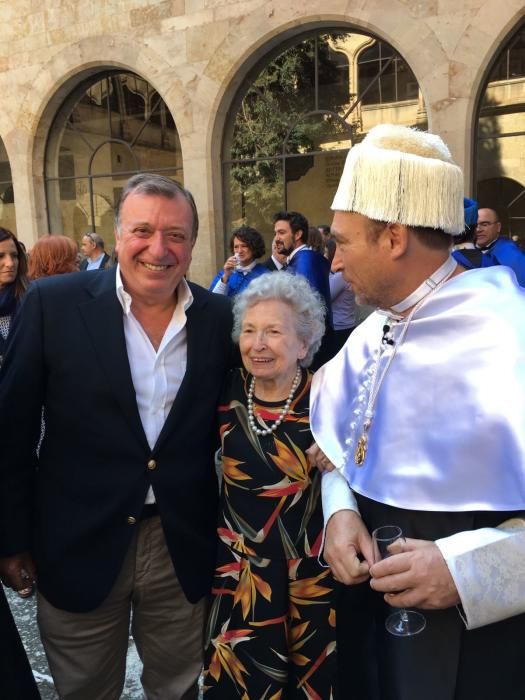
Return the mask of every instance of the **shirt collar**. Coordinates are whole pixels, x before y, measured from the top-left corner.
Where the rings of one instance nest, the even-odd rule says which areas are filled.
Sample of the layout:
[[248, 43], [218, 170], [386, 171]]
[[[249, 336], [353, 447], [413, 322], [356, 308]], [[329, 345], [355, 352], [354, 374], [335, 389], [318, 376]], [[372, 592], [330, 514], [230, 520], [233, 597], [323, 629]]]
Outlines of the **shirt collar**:
[[[132, 298], [130, 294], [125, 290], [120, 272], [120, 267], [117, 263], [116, 272], [116, 295], [121, 305], [125, 315], [128, 316], [131, 310]], [[180, 282], [177, 288], [177, 307], [181, 306], [184, 312], [190, 307], [193, 302], [193, 296], [190, 288], [184, 277]]]
[[479, 248], [482, 252], [486, 252], [491, 250], [492, 248], [496, 243], [499, 237], [492, 241], [487, 245]]
[[238, 267], [238, 271], [244, 274], [246, 274], [252, 270], [256, 266], [257, 262], [258, 261], [254, 260], [251, 263], [245, 266]]
[[302, 245], [294, 249], [290, 255], [288, 256], [287, 260], [288, 264], [296, 254], [300, 251], [304, 249], [308, 248], [307, 244], [302, 244]]

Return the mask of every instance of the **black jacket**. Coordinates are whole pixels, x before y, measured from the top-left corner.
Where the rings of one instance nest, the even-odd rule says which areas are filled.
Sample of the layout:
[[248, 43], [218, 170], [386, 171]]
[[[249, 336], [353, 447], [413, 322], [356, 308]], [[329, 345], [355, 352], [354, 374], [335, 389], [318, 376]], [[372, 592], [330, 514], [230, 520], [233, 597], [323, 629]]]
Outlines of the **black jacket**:
[[[108, 254], [104, 252], [99, 268], [100, 270], [105, 269], [109, 266], [110, 261], [110, 257]], [[87, 267], [89, 260], [86, 258], [81, 261], [80, 266], [80, 271], [84, 271], [87, 270]]]
[[[116, 295], [114, 268], [95, 275], [64, 275], [37, 281], [27, 294], [12, 331], [0, 381], [0, 557], [31, 549], [36, 559], [39, 589], [54, 606], [71, 611], [88, 611], [98, 606], [109, 592], [117, 576], [136, 526], [127, 519], [139, 517], [149, 485], [153, 485], [169, 550], [178, 577], [188, 599], [194, 602], [209, 592], [215, 561], [218, 488], [212, 455], [218, 444], [216, 407], [224, 375], [235, 357], [230, 337], [232, 320], [229, 300], [190, 284], [194, 300], [187, 312], [187, 367], [185, 377], [154, 449], [150, 450], [141, 424], [126, 351], [121, 308]], [[43, 404], [46, 429], [38, 460], [35, 453]], [[157, 466], [152, 470], [146, 466], [153, 458]]]

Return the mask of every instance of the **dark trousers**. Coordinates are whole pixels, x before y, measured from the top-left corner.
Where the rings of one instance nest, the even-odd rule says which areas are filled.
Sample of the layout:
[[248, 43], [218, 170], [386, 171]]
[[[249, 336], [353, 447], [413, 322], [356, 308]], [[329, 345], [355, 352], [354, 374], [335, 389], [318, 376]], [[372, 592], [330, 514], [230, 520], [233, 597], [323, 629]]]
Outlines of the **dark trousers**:
[[[337, 610], [338, 640], [339, 647], [340, 675], [343, 690], [342, 697], [377, 700], [523, 700], [525, 696], [525, 645], [523, 641], [525, 630], [525, 614], [471, 631], [466, 629], [456, 608], [439, 611], [422, 611], [427, 621], [426, 629], [415, 637], [400, 638], [389, 634], [384, 627], [385, 619], [392, 611], [380, 594], [373, 592], [367, 584], [355, 587], [345, 587], [342, 591]], [[360, 511], [369, 531], [382, 525], [398, 525], [407, 537], [434, 540], [460, 531], [496, 526], [516, 513], [478, 512], [459, 513], [419, 512], [395, 508], [358, 496]], [[362, 682], [361, 695], [354, 693], [353, 668], [362, 668], [365, 672], [360, 674]]]

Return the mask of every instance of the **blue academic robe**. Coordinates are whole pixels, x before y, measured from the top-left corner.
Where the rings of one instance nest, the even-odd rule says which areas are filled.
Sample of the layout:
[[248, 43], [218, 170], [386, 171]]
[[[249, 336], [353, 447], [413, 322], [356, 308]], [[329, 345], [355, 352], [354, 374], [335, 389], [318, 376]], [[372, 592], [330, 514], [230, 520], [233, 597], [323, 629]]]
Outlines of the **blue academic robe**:
[[[270, 272], [270, 271], [264, 264], [257, 263], [251, 271], [244, 275], [241, 271], [235, 270], [231, 275], [227, 284], [227, 297], [233, 297], [240, 293], [249, 285], [251, 281], [263, 274]], [[223, 271], [219, 271], [214, 278], [208, 290], [212, 291], [223, 274]]]
[[513, 241], [503, 238], [498, 238], [481, 256], [481, 265], [475, 263], [471, 256], [463, 250], [455, 250], [452, 254], [458, 263], [467, 269], [473, 269], [479, 267], [485, 268], [497, 265], [504, 265], [511, 268], [514, 272], [520, 286], [525, 287], [525, 254]]
[[304, 276], [310, 284], [321, 296], [325, 303], [327, 311], [327, 327], [332, 328], [331, 296], [329, 282], [330, 263], [327, 258], [316, 251], [306, 248], [300, 250], [292, 256], [286, 269], [290, 273]]

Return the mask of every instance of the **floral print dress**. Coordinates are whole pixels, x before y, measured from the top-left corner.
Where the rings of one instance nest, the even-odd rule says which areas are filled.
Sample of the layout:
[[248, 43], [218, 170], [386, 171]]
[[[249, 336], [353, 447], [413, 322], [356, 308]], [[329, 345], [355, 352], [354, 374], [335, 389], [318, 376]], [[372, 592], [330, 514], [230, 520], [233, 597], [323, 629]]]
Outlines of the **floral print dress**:
[[[219, 410], [222, 449], [223, 477], [218, 531], [219, 547], [208, 628], [204, 683], [205, 699], [241, 697], [245, 700], [283, 700], [287, 698], [307, 698], [329, 700], [335, 696], [336, 659], [334, 595], [334, 583], [330, 570], [320, 565], [317, 559], [321, 547], [323, 526], [320, 492], [321, 476], [317, 469], [309, 469], [305, 452], [313, 441], [309, 427], [309, 395], [311, 376], [305, 369], [287, 417], [271, 435], [257, 436], [248, 428], [247, 395], [251, 376], [241, 369], [231, 373]], [[261, 427], [269, 427], [278, 417], [284, 404], [264, 403], [254, 396], [254, 412]]]

